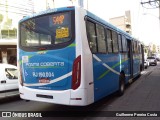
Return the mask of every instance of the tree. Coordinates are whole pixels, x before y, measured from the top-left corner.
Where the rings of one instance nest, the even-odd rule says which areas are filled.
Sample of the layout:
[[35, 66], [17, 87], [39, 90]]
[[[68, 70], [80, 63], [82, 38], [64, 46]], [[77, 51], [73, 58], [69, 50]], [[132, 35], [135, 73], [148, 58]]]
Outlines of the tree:
[[8, 18], [5, 22], [4, 25], [4, 29], [8, 29], [11, 28], [12, 24], [12, 19]]
[[3, 20], [3, 16], [4, 15], [0, 14], [0, 24]]
[[156, 53], [156, 46], [157, 45], [153, 44], [152, 53]]
[[1, 23], [3, 20], [3, 16], [4, 15], [0, 14], [0, 39], [2, 39], [1, 27]]

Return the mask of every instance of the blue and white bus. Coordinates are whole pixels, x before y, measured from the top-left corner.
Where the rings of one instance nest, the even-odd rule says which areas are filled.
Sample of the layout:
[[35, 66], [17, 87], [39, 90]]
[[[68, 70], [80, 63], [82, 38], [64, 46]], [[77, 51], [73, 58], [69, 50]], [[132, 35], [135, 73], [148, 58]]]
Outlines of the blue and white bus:
[[93, 14], [79, 7], [63, 7], [65, 8], [50, 9], [41, 13], [26, 17], [19, 22], [19, 32], [18, 55], [19, 66], [20, 70], [19, 79], [19, 86], [20, 96], [22, 99], [29, 100], [46, 102], [58, 104], [78, 106], [85, 106], [95, 102], [114, 92], [118, 91], [121, 96], [124, 93], [125, 85], [134, 78], [140, 74], [142, 67], [142, 46], [139, 41], [138, 41], [125, 32], [117, 28]]

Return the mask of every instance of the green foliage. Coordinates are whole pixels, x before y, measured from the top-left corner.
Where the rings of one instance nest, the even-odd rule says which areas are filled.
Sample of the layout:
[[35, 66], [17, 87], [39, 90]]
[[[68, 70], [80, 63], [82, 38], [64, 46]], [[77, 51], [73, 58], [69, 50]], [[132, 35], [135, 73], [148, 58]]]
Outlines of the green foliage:
[[154, 43], [153, 46], [152, 52], [155, 53], [156, 53], [156, 45]]
[[2, 38], [16, 38], [17, 36], [17, 29], [15, 28], [12, 30], [1, 30]]
[[7, 30], [11, 28], [12, 24], [12, 19], [8, 18], [5, 22], [3, 26], [3, 29]]
[[5, 25], [10, 26], [12, 25], [12, 19], [8, 18], [6, 22], [5, 21]]
[[0, 24], [3, 20], [3, 16], [4, 15], [0, 14]]

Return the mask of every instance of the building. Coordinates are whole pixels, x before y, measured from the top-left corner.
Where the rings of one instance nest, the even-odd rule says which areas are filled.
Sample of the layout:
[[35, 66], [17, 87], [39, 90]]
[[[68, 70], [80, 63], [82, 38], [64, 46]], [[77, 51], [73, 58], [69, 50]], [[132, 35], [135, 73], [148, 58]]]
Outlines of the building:
[[160, 54], [160, 45], [157, 45], [153, 43], [151, 43], [147, 46], [145, 46], [145, 52], [147, 55], [148, 56], [153, 56], [153, 54]]
[[7, 40], [1, 39], [0, 42], [0, 63], [7, 63], [16, 65], [17, 57], [17, 47], [16, 49], [17, 43], [17, 39], [11, 40]]
[[0, 63], [7, 63], [16, 65], [17, 57], [17, 37], [18, 21], [23, 18], [23, 17], [28, 15], [34, 13], [34, 4], [33, 0], [1, 0], [0, 3], [0, 39]]
[[130, 11], [125, 11], [125, 15], [123, 16], [116, 17], [112, 18], [109, 19], [109, 22], [122, 30], [126, 31], [127, 33], [132, 34], [131, 18], [131, 16]]
[[150, 50], [151, 48], [152, 53], [160, 53], [160, 45], [157, 45], [153, 43], [150, 43], [149, 46]]
[[157, 48], [157, 53], [160, 54], [160, 45], [158, 45]]

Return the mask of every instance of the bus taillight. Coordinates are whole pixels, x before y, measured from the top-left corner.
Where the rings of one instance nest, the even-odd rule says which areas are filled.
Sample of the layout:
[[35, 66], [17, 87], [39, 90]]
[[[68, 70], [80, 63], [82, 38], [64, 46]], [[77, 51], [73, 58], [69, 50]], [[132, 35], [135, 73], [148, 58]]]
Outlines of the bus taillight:
[[73, 65], [72, 76], [72, 88], [73, 90], [77, 89], [80, 85], [81, 81], [81, 56], [78, 56], [75, 60]]
[[20, 83], [23, 87], [23, 78], [22, 80], [23, 76], [22, 78], [22, 72], [20, 68]]
[[18, 77], [19, 75], [18, 79], [21, 86], [23, 86], [23, 83], [22, 70], [19, 62], [17, 62], [17, 65], [19, 69], [19, 73]]
[[19, 66], [20, 76], [19, 74], [19, 79], [21, 86], [23, 86], [23, 82], [22, 71], [20, 67]]

